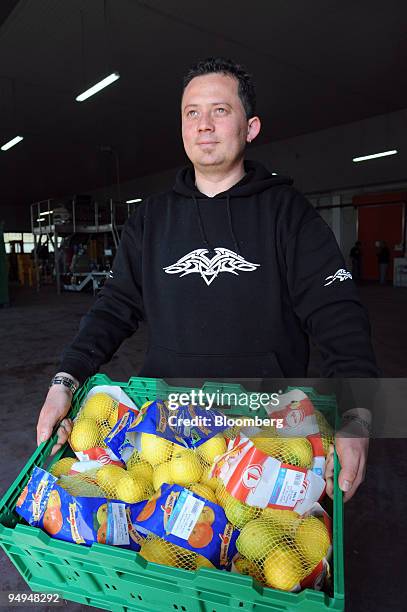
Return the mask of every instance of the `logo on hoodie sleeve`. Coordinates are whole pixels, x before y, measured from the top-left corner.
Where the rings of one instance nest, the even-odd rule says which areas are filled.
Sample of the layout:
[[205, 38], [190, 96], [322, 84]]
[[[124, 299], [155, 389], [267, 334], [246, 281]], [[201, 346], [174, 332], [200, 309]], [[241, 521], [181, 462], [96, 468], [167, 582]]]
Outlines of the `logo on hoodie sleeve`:
[[335, 281], [338, 280], [341, 282], [347, 279], [352, 279], [352, 274], [344, 269], [339, 269], [335, 272], [336, 273], [325, 278], [325, 281], [329, 281], [324, 284], [324, 286], [327, 286], [331, 284]]
[[206, 249], [197, 249], [180, 258], [177, 262], [162, 269], [169, 274], [179, 274], [181, 277], [192, 273], [196, 273], [200, 274], [205, 283], [209, 286], [220, 273], [226, 272], [239, 275], [239, 272], [249, 272], [254, 271], [261, 265], [247, 261], [241, 256], [226, 248], [214, 248], [215, 254], [211, 259], [206, 254], [210, 252]]

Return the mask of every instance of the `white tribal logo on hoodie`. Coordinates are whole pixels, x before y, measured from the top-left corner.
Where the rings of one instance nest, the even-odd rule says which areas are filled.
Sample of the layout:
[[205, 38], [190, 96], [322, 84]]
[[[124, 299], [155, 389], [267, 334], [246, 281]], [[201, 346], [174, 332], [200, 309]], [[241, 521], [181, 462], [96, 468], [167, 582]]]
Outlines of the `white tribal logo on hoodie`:
[[162, 269], [169, 274], [180, 274], [181, 277], [192, 273], [199, 273], [207, 285], [209, 286], [218, 275], [223, 272], [228, 272], [237, 275], [242, 271], [247, 272], [254, 271], [261, 264], [255, 264], [247, 261], [240, 255], [226, 248], [214, 248], [215, 254], [212, 258], [205, 255], [210, 252], [203, 248], [192, 251], [173, 264]]

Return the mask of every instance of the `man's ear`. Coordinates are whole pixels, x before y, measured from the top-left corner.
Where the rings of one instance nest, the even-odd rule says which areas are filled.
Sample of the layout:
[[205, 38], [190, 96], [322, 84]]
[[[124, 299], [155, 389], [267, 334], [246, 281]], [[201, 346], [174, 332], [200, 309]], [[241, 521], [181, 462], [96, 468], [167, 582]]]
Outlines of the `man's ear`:
[[259, 133], [261, 129], [261, 123], [260, 118], [256, 116], [249, 119], [248, 123], [246, 140], [250, 143], [251, 142], [256, 138]]

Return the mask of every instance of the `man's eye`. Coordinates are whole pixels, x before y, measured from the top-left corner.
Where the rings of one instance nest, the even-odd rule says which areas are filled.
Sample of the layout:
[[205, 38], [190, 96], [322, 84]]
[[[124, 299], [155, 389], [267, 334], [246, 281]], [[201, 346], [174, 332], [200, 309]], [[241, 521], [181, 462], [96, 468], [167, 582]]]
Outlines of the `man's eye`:
[[187, 117], [195, 117], [197, 115], [197, 111], [195, 110], [191, 110], [187, 112]]
[[224, 114], [226, 113], [226, 109], [222, 107], [220, 107], [216, 109], [216, 112], [219, 114]]

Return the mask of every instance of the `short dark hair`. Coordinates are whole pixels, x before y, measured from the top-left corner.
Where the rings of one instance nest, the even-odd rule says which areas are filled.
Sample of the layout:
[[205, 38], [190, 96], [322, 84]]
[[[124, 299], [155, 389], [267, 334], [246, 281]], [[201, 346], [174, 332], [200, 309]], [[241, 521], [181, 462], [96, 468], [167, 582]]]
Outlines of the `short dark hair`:
[[236, 63], [232, 60], [219, 57], [210, 57], [199, 61], [190, 67], [183, 80], [183, 92], [191, 80], [196, 77], [214, 73], [222, 73], [236, 78], [238, 82], [238, 93], [245, 111], [247, 120], [255, 115], [256, 97], [255, 88], [252, 75], [248, 73], [244, 66]]

